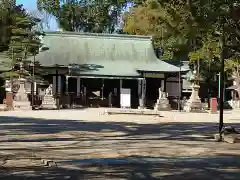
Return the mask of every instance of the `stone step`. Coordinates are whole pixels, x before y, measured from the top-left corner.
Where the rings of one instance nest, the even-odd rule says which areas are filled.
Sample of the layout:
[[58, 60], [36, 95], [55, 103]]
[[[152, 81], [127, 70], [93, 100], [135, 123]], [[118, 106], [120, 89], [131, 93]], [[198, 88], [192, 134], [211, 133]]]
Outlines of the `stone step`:
[[56, 105], [56, 103], [54, 102], [50, 103], [52, 102], [43, 102], [42, 105]]
[[160, 116], [160, 111], [145, 109], [108, 109], [104, 111], [104, 114], [109, 114], [107, 115], [116, 114], [125, 114], [132, 115], [130, 114], [135, 115], [147, 115]]
[[43, 100], [56, 100], [53, 98], [49, 97], [47, 98], [43, 98]]

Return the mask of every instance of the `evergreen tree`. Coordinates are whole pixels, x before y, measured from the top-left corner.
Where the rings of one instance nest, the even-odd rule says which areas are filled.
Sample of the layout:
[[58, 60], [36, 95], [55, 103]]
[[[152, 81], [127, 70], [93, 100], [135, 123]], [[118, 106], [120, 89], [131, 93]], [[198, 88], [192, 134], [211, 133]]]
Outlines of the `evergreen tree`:
[[41, 43], [39, 37], [42, 34], [34, 29], [34, 28], [37, 24], [39, 20], [30, 16], [31, 15], [27, 14], [25, 10], [20, 6], [12, 5], [15, 7], [12, 7], [12, 12], [9, 17], [10, 20], [7, 25], [11, 27], [9, 36], [9, 40], [7, 45], [8, 49], [6, 52], [7, 57], [5, 61], [1, 63], [10, 70], [7, 72], [2, 73], [2, 76], [6, 78], [11, 77], [27, 76], [30, 74], [24, 69], [30, 66], [29, 62], [27, 61], [28, 57], [33, 56], [34, 56], [38, 53]]
[[32, 69], [31, 66], [33, 65], [31, 61], [30, 63], [27, 59], [31, 56], [35, 56], [38, 54], [41, 43], [40, 38], [39, 40], [40, 35], [43, 35], [43, 32], [40, 32], [36, 25], [38, 24], [40, 20], [34, 17], [26, 12], [22, 5], [16, 5], [16, 2], [13, 0], [7, 0], [2, 4], [1, 8], [6, 10], [3, 14], [0, 13], [1, 20], [0, 22], [5, 26], [1, 26], [2, 30], [0, 35], [1, 45], [0, 53], [6, 54], [1, 63], [2, 70], [1, 77], [5, 79], [11, 79], [12, 89], [13, 93], [17, 91], [18, 87], [17, 81], [13, 80], [16, 78], [23, 77], [31, 80], [33, 76], [31, 74]]

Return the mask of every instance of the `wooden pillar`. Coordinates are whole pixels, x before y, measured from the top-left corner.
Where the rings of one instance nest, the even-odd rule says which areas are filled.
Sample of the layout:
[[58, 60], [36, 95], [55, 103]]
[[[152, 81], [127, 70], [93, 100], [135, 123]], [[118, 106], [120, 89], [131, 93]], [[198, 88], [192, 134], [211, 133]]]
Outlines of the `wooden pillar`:
[[87, 87], [83, 87], [83, 91], [84, 101], [85, 107], [87, 104]]
[[138, 79], [138, 97], [141, 98], [142, 94], [142, 79]]
[[64, 76], [66, 77], [66, 92], [68, 95], [68, 76]]
[[70, 98], [69, 89], [69, 76], [66, 76], [66, 89], [67, 101], [67, 105], [69, 109], [71, 106]]
[[77, 96], [79, 97], [81, 93], [81, 81], [80, 77], [77, 77]]
[[166, 85], [168, 76], [164, 76], [164, 87], [163, 91], [167, 93], [169, 92], [166, 92]]
[[138, 109], [143, 109], [144, 107], [145, 106], [143, 96], [144, 98], [143, 93], [144, 80], [142, 79], [138, 79], [138, 91], [139, 105]]
[[103, 101], [104, 97], [104, 79], [102, 79], [102, 83], [101, 92], [101, 98]]
[[57, 90], [58, 93], [59, 98], [61, 94], [61, 90], [62, 84], [60, 83], [62, 83], [61, 79], [61, 75], [58, 75], [58, 82], [57, 80], [58, 84], [58, 87], [57, 85], [58, 91]]
[[123, 82], [121, 78], [120, 80], [120, 90], [122, 88], [123, 84]]
[[55, 97], [56, 95], [56, 76], [54, 74], [53, 79], [52, 92]]
[[53, 77], [53, 86], [52, 84], [53, 89], [52, 90], [53, 94], [56, 98], [60, 96], [59, 95], [61, 91], [61, 76], [59, 76], [59, 73], [57, 69], [56, 72], [54, 76]]
[[55, 85], [56, 92], [55, 93], [57, 98], [58, 96], [58, 85], [59, 87], [58, 78], [58, 70], [56, 70], [56, 77], [55, 75], [56, 81], [56, 87]]
[[146, 78], [142, 79], [142, 94], [141, 92], [142, 96], [141, 99], [142, 97], [143, 107], [145, 107], [145, 103], [146, 99], [145, 101], [146, 97], [146, 79], [144, 79]]
[[164, 81], [166, 80], [162, 79], [161, 80], [161, 87], [164, 92], [165, 92], [165, 82]]
[[120, 99], [119, 103], [120, 103], [119, 105], [122, 109], [121, 100], [121, 90], [123, 86], [123, 81], [124, 80], [120, 79], [120, 83], [119, 96], [119, 101]]
[[59, 88], [60, 90], [59, 86], [60, 88], [59, 83], [60, 85], [59, 80], [59, 72], [57, 68], [56, 73], [56, 77], [55, 75], [56, 81], [56, 88], [55, 86], [56, 91], [55, 95], [57, 108], [60, 109], [60, 93]]

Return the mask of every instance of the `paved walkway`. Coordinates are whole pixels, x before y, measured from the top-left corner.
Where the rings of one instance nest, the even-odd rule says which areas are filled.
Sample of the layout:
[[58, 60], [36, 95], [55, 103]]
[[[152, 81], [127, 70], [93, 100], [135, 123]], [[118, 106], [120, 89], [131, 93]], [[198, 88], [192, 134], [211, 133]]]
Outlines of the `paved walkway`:
[[[0, 169], [0, 179], [32, 179], [36, 180], [55, 179], [70, 179], [74, 180], [83, 179], [135, 179], [157, 180], [162, 179], [166, 180], [199, 179], [213, 180], [222, 179], [239, 179], [240, 175], [240, 143], [233, 144], [217, 143], [212, 140], [212, 134], [217, 131], [218, 114], [194, 114], [174, 112], [162, 112], [163, 117], [124, 115], [102, 115], [104, 109], [83, 109], [81, 110], [41, 111], [17, 112], [0, 112], [0, 162], [4, 168]], [[225, 122], [230, 124], [240, 129], [240, 113], [227, 111], [224, 115]], [[54, 160], [57, 164], [58, 168], [45, 168], [41, 162], [41, 159], [49, 159]]]

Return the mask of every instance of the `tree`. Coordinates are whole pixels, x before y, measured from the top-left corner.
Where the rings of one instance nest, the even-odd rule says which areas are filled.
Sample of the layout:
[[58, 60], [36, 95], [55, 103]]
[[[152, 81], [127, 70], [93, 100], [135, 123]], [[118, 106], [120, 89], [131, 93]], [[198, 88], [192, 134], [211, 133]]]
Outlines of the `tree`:
[[240, 54], [238, 53], [236, 53], [234, 57], [232, 57], [226, 61], [226, 66], [225, 64], [226, 69], [225, 69], [228, 74], [232, 79], [233, 77], [233, 81], [234, 81], [237, 88], [235, 89], [238, 94], [238, 97], [240, 97]]
[[189, 64], [192, 69], [194, 67], [193, 66], [197, 64], [200, 66], [199, 71], [199, 76], [202, 78], [203, 82], [202, 82], [204, 87], [207, 87], [208, 91], [208, 98], [210, 98], [213, 94], [212, 90], [218, 88], [218, 80], [217, 75], [219, 74], [220, 68], [220, 57], [221, 49], [218, 36], [217, 38], [211, 35], [202, 38], [202, 46], [197, 49], [196, 50], [189, 53]]
[[[133, 34], [153, 35], [155, 47], [161, 47], [164, 51], [163, 59], [168, 58], [172, 59], [174, 57], [180, 58], [184, 55], [189, 55], [191, 61], [202, 59], [201, 61], [206, 61], [201, 65], [211, 65], [210, 68], [200, 68], [207, 70], [207, 72], [218, 68], [219, 58], [220, 48], [219, 40], [224, 24], [224, 29], [226, 33], [226, 47], [229, 49], [228, 52], [232, 52], [227, 56], [234, 53], [231, 51], [239, 51], [240, 39], [239, 19], [234, 18], [233, 14], [238, 17], [240, 14], [233, 11], [235, 6], [237, 6], [238, 1], [234, 0], [227, 1], [219, 0], [208, 1], [196, 0], [188, 0], [187, 2], [182, 0], [148, 0], [146, 1], [137, 1], [137, 4], [130, 11], [125, 14], [124, 21], [124, 26], [123, 30], [128, 33]], [[214, 49], [219, 51], [217, 52], [213, 52]]]
[[39, 20], [29, 15], [22, 6], [18, 6], [14, 3], [9, 4], [8, 13], [4, 18], [8, 18], [5, 25], [8, 27], [8, 32], [9, 32], [7, 37], [8, 41], [6, 41], [4, 50], [5, 50], [7, 57], [2, 63], [8, 70], [0, 75], [4, 78], [10, 78], [22, 76], [30, 76], [29, 72], [26, 71], [27, 67], [30, 66], [30, 62], [27, 61], [27, 58], [37, 54], [41, 44], [39, 37], [40, 33], [33, 28], [38, 24]]
[[10, 38], [11, 30], [11, 26], [8, 25], [10, 25], [12, 21], [11, 14], [13, 14], [13, 12], [20, 11], [21, 11], [21, 7], [20, 6], [16, 6], [14, 0], [2, 0], [0, 3], [0, 52], [5, 51], [8, 49], [8, 45]]
[[[200, 72], [205, 84], [215, 84], [216, 86], [212, 88], [217, 88], [217, 80], [216, 77], [220, 70], [220, 56], [221, 50], [220, 37], [224, 30], [226, 39], [225, 44], [225, 55], [228, 59], [234, 56], [235, 60], [227, 62], [234, 62], [231, 70], [236, 68], [236, 54], [239, 50], [240, 44], [240, 25], [238, 17], [240, 17], [240, 10], [236, 11], [236, 7], [239, 5], [239, 1], [233, 0], [228, 1], [218, 0], [207, 1], [197, 0], [189, 0], [185, 1], [181, 0], [148, 0], [144, 1], [136, 1], [137, 3], [129, 12], [125, 13], [123, 30], [128, 33], [133, 34], [152, 35], [153, 37], [155, 47], [161, 47], [164, 51], [164, 56], [160, 57], [163, 59], [182, 59], [186, 55], [186, 60], [190, 59], [190, 67], [193, 68], [193, 64], [200, 64]], [[234, 77], [238, 77], [236, 71]], [[210, 94], [211, 88], [210, 87], [208, 95]]]
[[29, 12], [30, 16], [31, 16], [39, 20], [39, 21], [36, 26], [36, 29], [41, 32], [42, 31], [44, 31], [46, 29], [50, 29], [50, 22], [52, 18], [50, 14], [45, 11], [34, 10]]
[[[236, 1], [232, 0], [227, 2], [223, 1], [217, 1], [207, 2], [202, 6], [198, 7], [198, 14], [196, 14], [197, 19], [201, 19], [205, 21], [208, 25], [207, 33], [202, 39], [202, 45], [195, 51], [189, 54], [190, 60], [195, 62], [197, 58], [199, 58], [207, 64], [211, 65], [211, 71], [205, 72], [203, 73], [207, 80], [207, 83], [211, 83], [211, 77], [213, 76], [213, 72], [219, 72], [220, 64], [220, 56], [222, 49], [222, 45], [220, 40], [220, 36], [224, 35], [224, 57], [226, 60], [225, 65], [226, 63], [226, 72], [231, 72], [236, 82], [240, 82], [240, 80], [237, 71], [238, 67], [237, 63], [238, 63], [240, 48], [239, 50], [240, 42], [240, 25], [239, 27], [240, 21], [240, 13], [236, 11], [237, 6], [239, 6]], [[202, 9], [207, 6], [209, 8]], [[202, 66], [201, 69], [205, 69]], [[215, 69], [212, 68], [215, 67]]]
[[124, 26], [123, 30], [128, 33], [135, 34], [149, 35], [153, 35], [155, 47], [159, 47], [163, 49], [164, 53], [163, 59], [167, 59], [178, 58], [187, 55], [194, 47], [194, 41], [196, 45], [198, 40], [198, 35], [201, 31], [198, 25], [192, 19], [191, 14], [188, 10], [188, 6], [185, 1], [181, 0], [171, 1], [150, 0], [142, 2], [138, 5], [133, 7], [129, 12], [125, 14], [124, 21]]
[[122, 9], [127, 5], [127, 0], [118, 1], [112, 0], [95, 0], [91, 1], [73, 0], [66, 1], [64, 0], [37, 0], [39, 11], [44, 10], [55, 17], [56, 17], [60, 27], [61, 28], [68, 31], [96, 32], [102, 33], [103, 32], [113, 33], [116, 29]]

